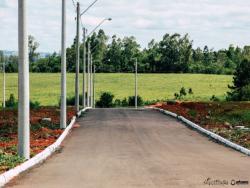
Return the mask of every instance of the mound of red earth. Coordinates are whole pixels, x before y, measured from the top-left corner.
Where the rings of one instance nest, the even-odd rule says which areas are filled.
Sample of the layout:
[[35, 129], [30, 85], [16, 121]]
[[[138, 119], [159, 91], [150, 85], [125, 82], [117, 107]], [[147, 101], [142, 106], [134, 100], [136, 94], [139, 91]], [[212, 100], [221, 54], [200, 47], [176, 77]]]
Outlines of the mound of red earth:
[[244, 116], [248, 111], [250, 115], [250, 103], [232, 102], [227, 102], [222, 103], [216, 102], [184, 102], [174, 101], [176, 102], [171, 101], [166, 103], [157, 103], [151, 107], [155, 107], [170, 111], [186, 118], [215, 133], [223, 137], [250, 149], [250, 131], [237, 129], [237, 126], [242, 126], [250, 128], [250, 118], [245, 118]]
[[[31, 154], [33, 156], [39, 153], [52, 144], [56, 141], [58, 137], [62, 134], [63, 130], [60, 129], [60, 112], [58, 108], [52, 107], [45, 107], [35, 110], [31, 110], [31, 115], [30, 119], [31, 125], [30, 132]], [[17, 126], [17, 110], [2, 110], [0, 113], [0, 150], [2, 153], [16, 155], [17, 153], [17, 145], [18, 141], [17, 134], [18, 127]], [[73, 107], [69, 107], [67, 111], [68, 124], [74, 115], [75, 116], [76, 112]], [[41, 121], [45, 118], [49, 118], [52, 121], [45, 122]]]

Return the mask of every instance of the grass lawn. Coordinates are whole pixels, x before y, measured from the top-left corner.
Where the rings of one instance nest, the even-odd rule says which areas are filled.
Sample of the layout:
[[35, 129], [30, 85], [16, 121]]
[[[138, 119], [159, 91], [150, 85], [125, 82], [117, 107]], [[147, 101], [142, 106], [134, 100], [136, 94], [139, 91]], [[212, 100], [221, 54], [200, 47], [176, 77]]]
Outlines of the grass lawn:
[[[139, 93], [143, 98], [145, 100], [151, 100], [174, 99], [174, 93], [179, 92], [181, 87], [192, 88], [194, 95], [187, 97], [186, 100], [199, 101], [208, 101], [211, 97], [213, 95], [222, 99], [225, 98], [225, 95], [228, 90], [228, 84], [232, 84], [232, 76], [216, 75], [188, 74], [139, 74], [138, 79], [139, 89]], [[49, 74], [30, 74], [31, 93], [30, 93], [32, 101], [39, 101], [41, 105], [50, 106], [58, 105], [58, 103], [60, 96], [60, 74]], [[118, 100], [126, 97], [134, 95], [134, 74], [96, 74], [96, 92], [97, 98], [99, 97], [101, 92], [108, 91], [112, 92]], [[7, 79], [6, 88], [7, 86], [6, 97], [7, 99], [12, 92], [17, 99], [17, 92], [18, 90], [17, 85], [18, 79], [17, 74], [7, 74], [6, 79]], [[74, 96], [74, 74], [68, 74], [67, 87], [68, 85], [68, 96]], [[2, 104], [2, 74], [0, 74], [0, 100]], [[82, 91], [82, 82], [79, 83], [81, 87], [80, 91]], [[82, 81], [82, 76], [80, 80]]]

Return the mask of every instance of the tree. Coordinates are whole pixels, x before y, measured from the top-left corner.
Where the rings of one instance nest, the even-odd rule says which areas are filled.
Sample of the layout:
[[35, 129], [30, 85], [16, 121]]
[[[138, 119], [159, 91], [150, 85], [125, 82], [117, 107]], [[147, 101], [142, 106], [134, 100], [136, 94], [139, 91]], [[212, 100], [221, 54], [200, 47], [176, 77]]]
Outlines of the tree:
[[159, 52], [159, 42], [158, 44], [155, 40], [151, 40], [149, 44], [148, 45], [148, 49], [145, 49], [144, 52], [145, 56], [144, 60], [144, 64], [149, 64], [149, 66], [148, 70], [143, 71], [145, 72], [148, 71], [153, 72], [154, 72], [154, 73], [159, 71], [159, 66], [158, 68], [161, 58], [161, 54]]
[[232, 91], [228, 93], [228, 100], [234, 100], [238, 101], [245, 100], [250, 100], [250, 74], [249, 76], [250, 68], [250, 60], [245, 59], [238, 65], [236, 71], [234, 75], [233, 84], [233, 86], [229, 86], [229, 87], [231, 90]]
[[[165, 34], [160, 41], [151, 40], [146, 48], [142, 49], [133, 36], [121, 38], [119, 38], [115, 35], [112, 36], [109, 44], [109, 36], [107, 36], [103, 30], [99, 30], [98, 32], [93, 34], [88, 40], [91, 45], [91, 49], [93, 57], [93, 61], [96, 66], [96, 72], [134, 72], [134, 67], [135, 57], [138, 61], [138, 71], [144, 73], [194, 73], [217, 74], [232, 74], [235, 72], [236, 68], [242, 61], [244, 59], [250, 60], [250, 46], [245, 46], [244, 48], [236, 47], [230, 45], [227, 49], [217, 50], [210, 49], [207, 45], [203, 48], [193, 48], [193, 41], [189, 39], [188, 34], [184, 35], [176, 34]], [[29, 55], [31, 63], [31, 70], [37, 72], [58, 72], [60, 69], [59, 63], [60, 57], [56, 55], [40, 59], [36, 51], [39, 45], [31, 35], [29, 38]], [[75, 72], [76, 44], [76, 39], [74, 39], [73, 43], [67, 50], [67, 70], [70, 72]], [[12, 56], [7, 58], [6, 63], [6, 69], [11, 72], [17, 72], [17, 62], [16, 57]], [[80, 61], [82, 62], [83, 58], [83, 43], [80, 46]], [[82, 71], [82, 63], [80, 65], [80, 71]]]
[[40, 43], [36, 42], [35, 38], [31, 35], [28, 36], [28, 40], [29, 56], [29, 60], [31, 63], [37, 60], [37, 59], [39, 55], [40, 54], [36, 52], [37, 48], [38, 50], [39, 44]]
[[93, 54], [93, 61], [96, 66], [97, 72], [98, 72], [102, 69], [104, 60], [105, 54], [107, 51], [107, 42], [109, 37], [107, 36], [103, 30], [99, 30], [97, 35], [95, 32], [91, 37], [89, 41], [90, 41], [92, 54]]
[[5, 71], [9, 73], [19, 72], [18, 71], [18, 56], [8, 56], [10, 57], [6, 57], [5, 60], [6, 64], [5, 67]]
[[61, 56], [60, 56], [55, 53], [54, 53], [48, 57], [37, 60], [37, 62], [31, 64], [31, 68], [32, 72], [36, 72], [43, 73], [41, 72], [57, 73], [61, 71]]
[[160, 43], [159, 50], [161, 54], [161, 62], [160, 67], [159, 67], [161, 72], [188, 72], [188, 68], [192, 52], [192, 41], [190, 41], [188, 36], [187, 34], [183, 37], [181, 37], [181, 35], [176, 33], [172, 35], [168, 34], [165, 35]]
[[122, 40], [115, 35], [113, 35], [112, 38], [112, 43], [107, 46], [107, 50], [105, 54], [104, 61], [102, 67], [100, 67], [99, 71], [101, 70], [105, 72], [122, 72], [122, 60], [123, 62], [122, 55], [122, 49], [123, 43], [122, 45]]
[[0, 50], [0, 63], [2, 64], [4, 61], [4, 55], [3, 51]]
[[75, 72], [76, 64], [76, 38], [75, 38], [72, 45], [70, 46], [72, 47], [67, 48], [66, 52], [67, 56], [66, 54], [67, 60], [67, 70], [70, 72]]
[[125, 37], [122, 42], [123, 42], [122, 51], [122, 56], [123, 62], [122, 60], [121, 68], [122, 72], [133, 72], [134, 70], [134, 65], [135, 61], [134, 58], [137, 58], [139, 63], [140, 50], [140, 46], [136, 41], [135, 37], [131, 36], [133, 37]]

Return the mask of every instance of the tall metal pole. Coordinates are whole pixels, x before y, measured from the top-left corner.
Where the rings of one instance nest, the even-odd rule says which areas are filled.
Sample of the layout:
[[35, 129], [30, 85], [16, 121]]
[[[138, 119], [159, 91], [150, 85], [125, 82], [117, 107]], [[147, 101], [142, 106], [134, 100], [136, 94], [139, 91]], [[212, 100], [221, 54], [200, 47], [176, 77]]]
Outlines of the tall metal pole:
[[91, 53], [90, 60], [90, 104], [93, 109], [93, 58]]
[[5, 99], [6, 93], [6, 81], [5, 66], [5, 58], [3, 58], [3, 108], [7, 107], [6, 106], [6, 97]]
[[96, 73], [96, 67], [94, 64], [93, 77], [93, 107], [94, 109], [96, 105], [95, 104], [95, 81], [96, 77], [95, 79]]
[[86, 30], [87, 29], [83, 28], [83, 85], [82, 102], [83, 108], [86, 108], [86, 82], [87, 84], [86, 79]]
[[26, 12], [27, 2], [26, 0], [18, 0], [18, 45], [19, 51], [18, 82], [18, 103], [19, 101], [18, 108], [18, 152], [19, 156], [24, 157], [22, 158], [29, 159], [30, 157], [30, 118], [29, 120], [30, 114], [29, 85], [29, 69], [28, 50], [28, 46], [27, 23], [27, 16]]
[[80, 110], [79, 105], [79, 68], [80, 52], [79, 39], [80, 23], [80, 5], [78, 1], [77, 4], [77, 22], [76, 26], [77, 24], [76, 31], [76, 69], [75, 86], [75, 108], [77, 112]]
[[87, 100], [87, 106], [90, 107], [90, 53], [91, 55], [90, 50], [90, 46], [89, 42], [87, 43], [88, 47], [88, 66], [87, 64], [88, 68], [88, 85]]
[[137, 75], [138, 69], [137, 71], [138, 67], [138, 63], [136, 58], [135, 67], [135, 106], [136, 110], [138, 107], [138, 89], [137, 84], [138, 86], [137, 79]]
[[66, 88], [66, 49], [66, 0], [62, 0], [62, 22], [61, 41], [61, 102], [60, 127], [61, 129], [65, 129], [67, 125], [66, 126], [67, 116], [67, 104], [66, 95], [67, 97]]

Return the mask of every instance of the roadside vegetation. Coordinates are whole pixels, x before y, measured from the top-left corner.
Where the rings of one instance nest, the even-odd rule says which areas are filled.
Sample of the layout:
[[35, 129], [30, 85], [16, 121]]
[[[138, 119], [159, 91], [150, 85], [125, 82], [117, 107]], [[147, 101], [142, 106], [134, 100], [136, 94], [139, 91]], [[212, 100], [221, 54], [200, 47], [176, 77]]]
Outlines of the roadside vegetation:
[[[60, 112], [58, 108], [52, 107], [41, 107], [38, 109], [31, 109], [31, 125], [30, 129], [31, 133], [30, 132], [31, 146], [31, 157], [39, 153], [49, 146], [55, 142], [58, 137], [62, 134], [63, 130], [60, 129]], [[16, 166], [25, 160], [17, 156], [17, 145], [18, 141], [17, 130], [18, 130], [17, 125], [17, 109], [10, 107], [4, 110], [0, 110], [0, 173], [4, 172]], [[75, 114], [75, 110], [71, 106], [68, 110], [68, 122]]]
[[[115, 97], [112, 93], [108, 92], [103, 92], [101, 95], [100, 99], [96, 102], [96, 106], [100, 108], [104, 108], [121, 107], [134, 107], [135, 105], [135, 96], [129, 96], [128, 98], [124, 98], [123, 100], [118, 99], [114, 100], [114, 96]], [[155, 102], [153, 101], [147, 101], [147, 103], [144, 102], [141, 96], [137, 96], [137, 106], [140, 107], [144, 105], [149, 103], [153, 104]]]

